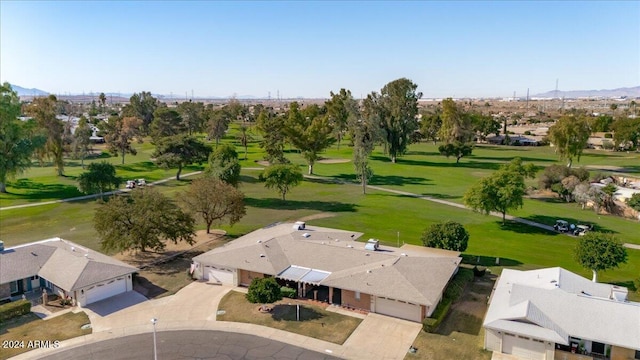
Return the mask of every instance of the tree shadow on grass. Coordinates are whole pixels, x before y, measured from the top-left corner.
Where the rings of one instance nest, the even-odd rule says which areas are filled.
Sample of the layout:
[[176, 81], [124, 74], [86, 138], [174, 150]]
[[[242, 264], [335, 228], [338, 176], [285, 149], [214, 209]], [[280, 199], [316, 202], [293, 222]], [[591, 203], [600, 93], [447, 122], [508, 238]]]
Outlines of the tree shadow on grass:
[[333, 201], [321, 201], [311, 200], [307, 201], [293, 200], [287, 200], [283, 201], [282, 199], [274, 198], [259, 198], [261, 199], [247, 197], [244, 201], [247, 206], [270, 209], [289, 210], [309, 209], [324, 212], [356, 212], [357, 204], [348, 203], [344, 203]]
[[503, 151], [520, 151], [525, 152], [523, 151], [528, 151], [531, 149], [520, 147], [516, 147], [500, 145], [475, 144], [474, 146], [478, 148], [490, 150]]
[[633, 280], [627, 280], [629, 281], [612, 282], [611, 284], [618, 286], [625, 287], [629, 290], [629, 292], [637, 291], [637, 289]]
[[[508, 221], [504, 224], [500, 221], [495, 222], [500, 225], [501, 230], [510, 231], [517, 233], [526, 234], [556, 235], [558, 234], [557, 232], [548, 230], [534, 226], [514, 221]], [[548, 225], [547, 223], [543, 222], [541, 223]], [[555, 219], [552, 223], [555, 224]], [[531, 219], [526, 218], [530, 221]], [[539, 221], [531, 220], [537, 222]]]
[[58, 199], [75, 197], [85, 195], [79, 191], [76, 186], [61, 184], [45, 184], [32, 181], [28, 179], [20, 179], [16, 181], [9, 183], [7, 187], [18, 189], [26, 190], [26, 193], [22, 194], [13, 194], [15, 195], [33, 200], [49, 199], [54, 198], [58, 198]]
[[[491, 256], [482, 256], [471, 254], [462, 254], [462, 263], [464, 264], [484, 266], [486, 267], [491, 266], [496, 266], [496, 261], [497, 257]], [[522, 265], [522, 262], [514, 259], [504, 258], [499, 258], [499, 266], [517, 266]]]
[[462, 197], [463, 196], [457, 196], [445, 194], [435, 193], [422, 193], [421, 195], [433, 198], [446, 200], [453, 199], [458, 199]]
[[531, 198], [532, 200], [539, 201], [547, 203], [558, 204], [565, 204], [566, 202], [565, 200], [559, 197], [555, 196], [553, 197], [541, 197]]
[[[506, 157], [490, 156], [479, 156], [471, 155], [470, 158], [481, 160], [485, 160], [502, 162], [507, 163], [513, 160], [514, 158], [515, 157], [504, 156]], [[520, 156], [519, 158], [524, 162], [556, 162], [555, 160], [542, 158], [532, 157], [524, 157]]]
[[424, 151], [408, 151], [406, 155], [410, 155], [427, 156], [436, 156], [441, 155], [437, 152], [433, 151], [434, 152]]
[[[271, 311], [272, 315], [272, 319], [276, 321], [297, 321], [297, 306], [294, 304], [290, 305], [280, 304], [274, 306]], [[312, 308], [300, 304], [300, 321], [316, 320], [324, 317], [324, 315]]]
[[[445, 162], [432, 162], [424, 160], [418, 160], [399, 158], [396, 164], [416, 166], [448, 168], [470, 168], [475, 169], [496, 170], [503, 164], [498, 162], [476, 161], [462, 158], [459, 163], [456, 163], [455, 158], [450, 158], [451, 161]], [[391, 162], [386, 157], [378, 156], [372, 156], [372, 160], [377, 160], [385, 162]]]
[[129, 164], [116, 164], [115, 166], [118, 170], [132, 172], [146, 172], [150, 171], [155, 170], [159, 167], [152, 162], [148, 161], [144, 162], [140, 162]]

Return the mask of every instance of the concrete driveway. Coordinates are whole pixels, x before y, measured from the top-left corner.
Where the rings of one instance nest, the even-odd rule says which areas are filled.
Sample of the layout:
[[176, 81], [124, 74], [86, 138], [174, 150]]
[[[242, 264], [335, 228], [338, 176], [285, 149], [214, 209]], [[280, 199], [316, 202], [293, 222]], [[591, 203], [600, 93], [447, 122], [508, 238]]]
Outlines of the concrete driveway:
[[403, 359], [418, 334], [421, 330], [421, 324], [414, 322], [399, 319], [373, 313], [369, 313], [343, 345], [343, 351], [340, 355], [347, 359]]
[[403, 359], [421, 328], [421, 324], [376, 314], [368, 314], [344, 344], [340, 345], [309, 337], [272, 328], [252, 324], [216, 321], [216, 314], [220, 300], [233, 287], [226, 285], [214, 285], [202, 282], [193, 282], [174, 295], [154, 300], [141, 299], [141, 295], [134, 293], [124, 296], [118, 296], [103, 304], [98, 303], [84, 310], [90, 318], [93, 329], [92, 334], [64, 341], [59, 349], [39, 349], [20, 355], [15, 359], [37, 359], [76, 348], [80, 348], [97, 342], [152, 332], [151, 318], [157, 318], [156, 328], [157, 332], [202, 330], [207, 331], [220, 331], [252, 335], [304, 348], [321, 354], [349, 359]]

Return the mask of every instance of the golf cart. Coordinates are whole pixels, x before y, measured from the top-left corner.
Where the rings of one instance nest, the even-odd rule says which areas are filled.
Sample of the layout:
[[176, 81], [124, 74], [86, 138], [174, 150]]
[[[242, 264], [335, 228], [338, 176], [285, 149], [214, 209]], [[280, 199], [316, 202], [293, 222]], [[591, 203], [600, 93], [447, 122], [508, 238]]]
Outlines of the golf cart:
[[563, 220], [556, 220], [556, 224], [553, 226], [554, 230], [558, 231], [559, 232], [565, 232], [569, 231], [569, 224], [567, 221]]
[[582, 236], [586, 235], [587, 232], [593, 230], [593, 225], [579, 224], [581, 225], [577, 225], [575, 231], [574, 229], [573, 235], [580, 236]]
[[126, 188], [129, 189], [134, 189], [136, 186], [136, 181], [134, 180], [127, 180], [126, 183]]

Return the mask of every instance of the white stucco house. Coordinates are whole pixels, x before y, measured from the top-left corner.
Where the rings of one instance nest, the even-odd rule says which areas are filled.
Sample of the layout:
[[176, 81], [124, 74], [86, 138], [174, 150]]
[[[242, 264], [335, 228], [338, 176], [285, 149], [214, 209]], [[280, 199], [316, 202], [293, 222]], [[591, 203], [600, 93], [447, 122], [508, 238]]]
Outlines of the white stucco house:
[[0, 247], [0, 300], [20, 297], [24, 293], [46, 290], [59, 295], [64, 298], [70, 298], [75, 305], [84, 306], [132, 290], [132, 276], [138, 269], [111, 257], [81, 246], [72, 242], [58, 238], [54, 238], [8, 248]]
[[457, 271], [461, 259], [458, 252], [407, 245], [397, 248], [381, 246], [374, 240], [365, 243], [356, 241], [363, 233], [310, 226], [300, 223], [284, 223], [263, 228], [241, 237], [225, 245], [193, 258], [191, 270], [194, 278], [238, 286], [248, 286], [254, 277], [274, 277], [282, 284], [298, 290], [298, 296], [356, 309], [360, 309], [418, 322], [431, 315], [442, 298], [445, 288]]
[[509, 354], [516, 359], [577, 360], [605, 359], [620, 360], [640, 359], [640, 303], [627, 301], [627, 288], [601, 283], [596, 283], [564, 269], [557, 267], [527, 271], [504, 269], [494, 289], [483, 325], [485, 329], [484, 348], [500, 354]]

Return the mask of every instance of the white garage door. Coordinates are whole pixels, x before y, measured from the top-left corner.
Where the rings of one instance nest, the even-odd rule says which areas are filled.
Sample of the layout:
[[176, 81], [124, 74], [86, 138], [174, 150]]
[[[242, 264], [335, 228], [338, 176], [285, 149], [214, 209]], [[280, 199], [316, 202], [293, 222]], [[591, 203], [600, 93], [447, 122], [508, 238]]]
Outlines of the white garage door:
[[545, 344], [542, 342], [535, 341], [529, 338], [513, 335], [506, 332], [503, 336], [503, 353], [514, 355], [521, 359], [532, 360], [545, 360]]
[[213, 282], [217, 282], [225, 284], [229, 284], [234, 285], [234, 274], [231, 270], [213, 267], [209, 266], [205, 266], [205, 279]]
[[387, 315], [412, 321], [421, 322], [421, 309], [419, 305], [410, 304], [405, 302], [400, 302], [395, 300], [377, 297], [375, 305], [375, 312], [378, 313]]
[[90, 289], [85, 291], [86, 299], [86, 304], [90, 304], [104, 299], [121, 293], [126, 292], [126, 281], [124, 277], [117, 280], [111, 280], [105, 283], [99, 284]]

